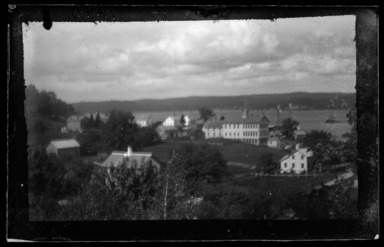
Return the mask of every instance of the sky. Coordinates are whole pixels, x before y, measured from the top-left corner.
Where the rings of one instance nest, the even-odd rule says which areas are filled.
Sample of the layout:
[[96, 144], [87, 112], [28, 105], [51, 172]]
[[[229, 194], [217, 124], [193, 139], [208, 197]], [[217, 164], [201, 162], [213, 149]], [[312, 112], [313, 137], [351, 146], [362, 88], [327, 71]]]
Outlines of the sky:
[[33, 84], [40, 90], [52, 91], [56, 93], [57, 97], [69, 103], [88, 101], [155, 99], [195, 96], [213, 96], [267, 94], [298, 92], [355, 92], [356, 47], [354, 42], [355, 32], [355, 16], [335, 16], [330, 17], [279, 19], [274, 21], [266, 20], [232, 20], [206, 21], [86, 23], [54, 22], [50, 30], [45, 30], [41, 22], [23, 23], [24, 65], [26, 85]]

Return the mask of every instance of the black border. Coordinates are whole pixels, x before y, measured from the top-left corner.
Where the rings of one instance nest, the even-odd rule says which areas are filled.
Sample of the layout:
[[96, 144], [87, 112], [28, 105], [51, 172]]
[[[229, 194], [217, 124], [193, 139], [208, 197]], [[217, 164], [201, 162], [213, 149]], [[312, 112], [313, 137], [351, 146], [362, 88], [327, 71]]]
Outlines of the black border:
[[[361, 7], [329, 6], [315, 7], [259, 6], [200, 6], [196, 5], [186, 6], [174, 6], [84, 5], [17, 5], [15, 9], [8, 5], [9, 43], [9, 60], [10, 78], [7, 88], [9, 95], [7, 108], [9, 114], [7, 130], [8, 137], [7, 188], [7, 239], [22, 239], [48, 241], [70, 240], [77, 241], [105, 241], [188, 240], [284, 240], [345, 239], [373, 239], [378, 231], [378, 220], [368, 221], [367, 210], [378, 198], [378, 165], [370, 162], [377, 154], [378, 122], [378, 7]], [[357, 103], [358, 159], [359, 205], [360, 220], [293, 221], [212, 220], [180, 221], [152, 221], [41, 222], [28, 222], [27, 135], [24, 113], [24, 101], [25, 97], [22, 28], [22, 22], [44, 21], [44, 28], [49, 29], [52, 23], [59, 22], [139, 21], [188, 20], [252, 19], [268, 19], [273, 20], [281, 18], [327, 16], [334, 15], [356, 15], [356, 44], [357, 50], [356, 91]]]

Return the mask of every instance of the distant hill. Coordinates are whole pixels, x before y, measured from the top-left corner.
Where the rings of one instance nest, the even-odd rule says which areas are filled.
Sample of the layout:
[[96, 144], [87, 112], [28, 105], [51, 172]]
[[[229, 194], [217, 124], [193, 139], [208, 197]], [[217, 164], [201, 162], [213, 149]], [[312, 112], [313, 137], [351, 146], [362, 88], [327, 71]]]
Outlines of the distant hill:
[[290, 102], [294, 109], [347, 109], [355, 104], [356, 98], [355, 93], [316, 93], [296, 92], [298, 93], [278, 94], [244, 95], [242, 96], [206, 96], [200, 97], [196, 96], [190, 97], [162, 99], [157, 100], [153, 99], [149, 99], [130, 101], [113, 101], [91, 102], [81, 102], [72, 104], [76, 112], [80, 113], [93, 112], [107, 112], [114, 110], [137, 112], [172, 111], [196, 110], [202, 107], [206, 107], [214, 109], [241, 109], [244, 104], [244, 99], [246, 99], [247, 107], [252, 110], [270, 109], [280, 105], [281, 109], [287, 109]]

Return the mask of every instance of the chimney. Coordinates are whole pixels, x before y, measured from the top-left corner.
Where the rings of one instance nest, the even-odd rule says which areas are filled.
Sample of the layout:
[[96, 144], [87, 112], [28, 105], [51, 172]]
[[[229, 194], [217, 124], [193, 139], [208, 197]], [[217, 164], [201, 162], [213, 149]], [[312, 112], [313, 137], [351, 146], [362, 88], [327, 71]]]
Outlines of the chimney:
[[299, 150], [301, 145], [299, 144], [301, 143], [297, 143], [296, 146], [296, 150]]
[[129, 145], [127, 149], [127, 153], [126, 156], [129, 157], [130, 157], [132, 153], [132, 149], [130, 145]]

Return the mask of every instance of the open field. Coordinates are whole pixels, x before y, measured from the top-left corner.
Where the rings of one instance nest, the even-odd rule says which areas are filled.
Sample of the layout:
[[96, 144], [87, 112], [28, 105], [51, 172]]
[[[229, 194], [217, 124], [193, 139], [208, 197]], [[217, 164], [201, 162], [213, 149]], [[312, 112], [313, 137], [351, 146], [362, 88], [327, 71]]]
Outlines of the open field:
[[[281, 150], [274, 149], [263, 146], [257, 146], [249, 144], [238, 142], [231, 142], [223, 145], [214, 145], [222, 154], [224, 159], [228, 162], [234, 162], [239, 163], [246, 164], [250, 166], [258, 166], [258, 161], [260, 157], [264, 154], [269, 152], [273, 154], [274, 161], [277, 161], [285, 155], [285, 151]], [[169, 142], [161, 144], [144, 148], [143, 151], [148, 152], [152, 152], [154, 155], [156, 157], [163, 160], [167, 160], [171, 157], [172, 151], [179, 147], [185, 142]], [[200, 143], [206, 143], [203, 141], [198, 142], [192, 142], [197, 144]]]

